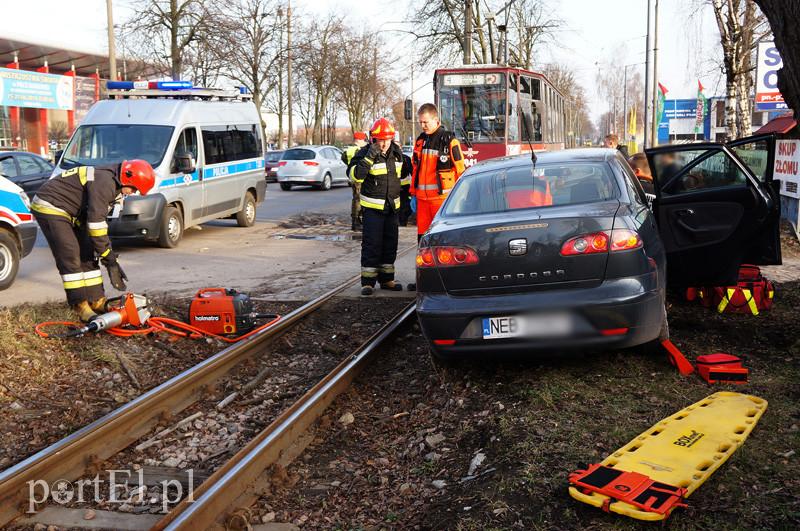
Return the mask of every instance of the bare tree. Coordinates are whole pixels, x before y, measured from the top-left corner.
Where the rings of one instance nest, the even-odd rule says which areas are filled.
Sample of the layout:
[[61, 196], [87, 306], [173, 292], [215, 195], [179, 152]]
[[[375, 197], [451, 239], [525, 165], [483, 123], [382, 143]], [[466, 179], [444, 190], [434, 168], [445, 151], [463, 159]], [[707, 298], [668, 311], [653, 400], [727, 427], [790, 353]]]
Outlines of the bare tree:
[[[538, 43], [560, 25], [560, 21], [547, 15], [544, 0], [518, 0], [512, 3], [507, 0], [419, 0], [412, 6], [409, 19], [415, 29], [411, 32], [425, 44], [419, 60], [422, 65], [451, 62], [458, 56], [463, 57], [469, 44], [472, 52], [470, 61], [481, 64], [502, 62], [504, 56], [500, 28], [508, 20], [505, 35], [508, 40], [509, 61], [527, 68], [533, 65], [534, 49]], [[471, 40], [466, 36], [465, 27], [467, 1], [472, 1], [471, 10]]]
[[171, 74], [174, 80], [180, 79], [183, 72], [186, 53], [190, 45], [203, 39], [208, 32], [212, 23], [207, 6], [208, 0], [132, 0], [131, 4], [135, 12], [132, 18], [123, 24], [123, 37], [126, 49], [135, 56], [160, 66]]
[[280, 66], [282, 55], [278, 35], [277, 26], [280, 22], [277, 13], [277, 2], [273, 0], [227, 0], [222, 6], [218, 18], [225, 37], [221, 39], [223, 45], [216, 49], [215, 55], [227, 64], [226, 72], [227, 76], [248, 88], [252, 94], [263, 129], [266, 125], [262, 115], [264, 97], [272, 88], [268, 82], [273, 76], [276, 65]]
[[723, 63], [726, 80], [726, 97], [725, 101], [726, 135], [729, 140], [749, 135], [751, 130], [752, 103], [751, 92], [753, 85], [754, 64], [753, 57], [759, 40], [769, 33], [769, 27], [764, 16], [752, 0], [710, 0], [719, 31], [723, 55]]
[[768, 20], [774, 36], [776, 46], [780, 52], [784, 65], [778, 72], [778, 87], [789, 107], [794, 110], [796, 118], [800, 112], [800, 33], [796, 22], [800, 19], [800, 3], [783, 0], [755, 0]]

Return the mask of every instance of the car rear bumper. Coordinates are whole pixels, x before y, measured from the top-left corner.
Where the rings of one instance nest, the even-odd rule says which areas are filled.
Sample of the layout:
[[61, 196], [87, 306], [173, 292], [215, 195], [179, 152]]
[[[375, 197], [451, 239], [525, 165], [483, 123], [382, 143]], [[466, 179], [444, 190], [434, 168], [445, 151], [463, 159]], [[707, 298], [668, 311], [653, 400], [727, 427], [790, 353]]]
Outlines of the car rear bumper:
[[21, 256], [24, 257], [30, 254], [35, 244], [38, 230], [36, 223], [30, 222], [32, 223], [22, 223], [16, 227], [19, 233], [21, 245]]
[[163, 210], [166, 204], [164, 196], [160, 194], [155, 194], [142, 197], [133, 196], [125, 199], [122, 210], [119, 216], [108, 220], [109, 230], [109, 236], [116, 240], [153, 240], [159, 238]]
[[[641, 276], [607, 280], [592, 288], [554, 290], [508, 295], [469, 297], [456, 297], [443, 293], [427, 294], [418, 292], [417, 303], [418, 317], [423, 333], [434, 349], [443, 353], [471, 353], [504, 351], [528, 352], [579, 347], [629, 347], [639, 345], [657, 338], [661, 331], [663, 315], [663, 290], [658, 284], [657, 274], [653, 272]], [[573, 334], [559, 337], [491, 339], [483, 339], [479, 323], [482, 318], [512, 316], [524, 314], [551, 314], [557, 312], [566, 313], [578, 323]], [[444, 341], [453, 344], [436, 344], [435, 340]]]
[[305, 184], [322, 183], [322, 176], [320, 173], [306, 174], [283, 174], [279, 173], [276, 180], [280, 183], [297, 184]]

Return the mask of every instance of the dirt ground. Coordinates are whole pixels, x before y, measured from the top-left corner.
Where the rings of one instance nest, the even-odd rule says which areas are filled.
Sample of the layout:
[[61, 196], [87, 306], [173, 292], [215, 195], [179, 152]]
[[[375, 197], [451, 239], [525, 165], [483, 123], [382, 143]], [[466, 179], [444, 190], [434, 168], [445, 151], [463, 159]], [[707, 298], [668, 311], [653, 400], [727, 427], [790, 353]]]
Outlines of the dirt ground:
[[[670, 319], [673, 341], [691, 358], [704, 353], [727, 352], [742, 356], [752, 375], [749, 384], [710, 386], [696, 376], [682, 377], [662, 356], [623, 351], [529, 360], [487, 359], [444, 369], [431, 362], [418, 330], [410, 330], [338, 400], [321, 423], [334, 426], [324, 431], [302, 457], [288, 468], [285, 482], [259, 501], [252, 521], [291, 522], [305, 529], [438, 529], [473, 530], [504, 529], [641, 529], [647, 524], [602, 512], [573, 500], [567, 493], [567, 474], [589, 463], [597, 462], [656, 422], [720, 389], [754, 394], [769, 401], [768, 409], [745, 444], [689, 499], [689, 508], [676, 511], [666, 524], [672, 529], [797, 529], [800, 524], [800, 392], [798, 363], [800, 323], [794, 310], [800, 305], [800, 282], [778, 285], [775, 309], [760, 316], [724, 315], [676, 299], [671, 302]], [[343, 422], [349, 412], [355, 420], [346, 426]]]

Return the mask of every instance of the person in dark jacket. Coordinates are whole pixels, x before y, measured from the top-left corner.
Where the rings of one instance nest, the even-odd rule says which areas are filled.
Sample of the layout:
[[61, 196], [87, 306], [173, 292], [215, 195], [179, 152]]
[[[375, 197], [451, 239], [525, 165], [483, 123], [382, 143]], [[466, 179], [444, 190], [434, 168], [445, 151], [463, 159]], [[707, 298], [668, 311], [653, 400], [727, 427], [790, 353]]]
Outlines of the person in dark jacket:
[[629, 159], [629, 163], [641, 185], [645, 192], [652, 195], [655, 194], [652, 174], [645, 153], [640, 152], [635, 154]]
[[117, 261], [117, 255], [112, 251], [106, 219], [112, 206], [126, 195], [136, 192], [145, 195], [155, 185], [155, 174], [150, 164], [142, 160], [130, 160], [114, 166], [79, 166], [65, 171], [55, 176], [40, 187], [32, 201], [31, 210], [49, 245], [62, 280], [68, 303], [83, 322], [89, 321], [105, 309], [105, 296], [102, 277], [98, 261], [106, 267], [113, 286], [120, 291], [124, 290], [126, 277]]
[[375, 122], [370, 132], [372, 142], [358, 151], [353, 158], [348, 171], [354, 181], [360, 184], [360, 203], [363, 221], [361, 263], [361, 275], [362, 295], [372, 295], [376, 280], [382, 289], [397, 291], [402, 290], [402, 286], [394, 280], [399, 233], [398, 228], [398, 213], [401, 207], [401, 179], [411, 174], [411, 168], [404, 158], [400, 147], [394, 143], [395, 129], [387, 119], [381, 118]]
[[619, 137], [615, 134], [607, 134], [604, 139], [604, 147], [616, 149], [627, 159], [629, 158], [629, 155], [627, 146], [623, 144], [619, 144]]

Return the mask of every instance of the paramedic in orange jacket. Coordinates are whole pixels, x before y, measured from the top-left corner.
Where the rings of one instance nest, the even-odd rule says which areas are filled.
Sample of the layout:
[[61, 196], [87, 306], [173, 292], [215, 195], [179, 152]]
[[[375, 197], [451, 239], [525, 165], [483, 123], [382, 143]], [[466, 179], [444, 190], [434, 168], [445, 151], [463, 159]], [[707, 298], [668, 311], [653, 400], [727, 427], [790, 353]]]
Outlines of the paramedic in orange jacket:
[[460, 144], [453, 133], [441, 127], [437, 108], [434, 104], [426, 103], [420, 107], [417, 114], [422, 131], [415, 143], [412, 159], [413, 171], [409, 192], [412, 197], [416, 197], [417, 207], [417, 223], [418, 241], [428, 229], [438, 210], [457, 180], [465, 170], [465, 163]]

